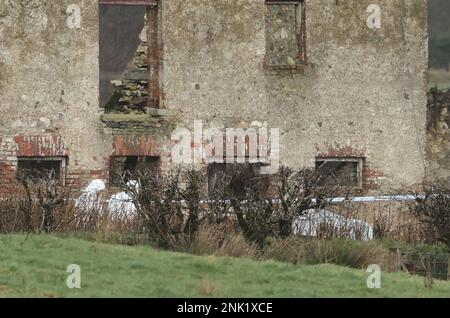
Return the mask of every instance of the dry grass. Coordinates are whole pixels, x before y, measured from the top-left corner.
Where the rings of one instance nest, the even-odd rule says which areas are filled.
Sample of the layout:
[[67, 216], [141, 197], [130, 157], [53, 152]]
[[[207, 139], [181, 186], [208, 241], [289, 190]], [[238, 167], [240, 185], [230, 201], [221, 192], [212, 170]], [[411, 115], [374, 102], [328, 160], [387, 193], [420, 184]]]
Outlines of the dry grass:
[[292, 236], [284, 239], [271, 238], [264, 250], [260, 250], [256, 244], [250, 244], [243, 236], [236, 233], [232, 234], [227, 234], [215, 227], [202, 226], [196, 239], [192, 244], [189, 251], [194, 254], [199, 255], [208, 255], [225, 256], [239, 258], [247, 258], [263, 260], [274, 260], [296, 264], [306, 264], [310, 265], [323, 264], [333, 264], [357, 268], [364, 268], [371, 264], [383, 264], [387, 257], [389, 250], [378, 242], [364, 242], [343, 240], [311, 239], [300, 238]]
[[268, 260], [272, 259], [273, 260], [292, 263], [296, 264], [300, 264], [303, 258], [304, 248], [305, 241], [300, 239], [296, 237], [290, 237], [283, 240], [277, 239], [272, 239], [265, 250], [263, 257]]
[[333, 264], [356, 268], [364, 268], [371, 264], [384, 264], [388, 254], [388, 250], [381, 244], [377, 242], [363, 242], [342, 240], [312, 239], [303, 239], [294, 237], [284, 240], [274, 240], [264, 254], [265, 258], [279, 261], [310, 265], [323, 264]]
[[[200, 196], [197, 188], [193, 186], [191, 192], [183, 192], [183, 197], [189, 199], [191, 207], [185, 218], [191, 221], [191, 226], [179, 226], [177, 237], [167, 249], [199, 255], [210, 255], [267, 260], [271, 259], [296, 264], [333, 264], [359, 268], [372, 264], [383, 264], [387, 251], [382, 245], [376, 242], [361, 242], [344, 240], [349, 236], [348, 230], [336, 231], [335, 227], [323, 227], [318, 239], [310, 239], [281, 235], [281, 231], [277, 231], [277, 225], [264, 227], [264, 244], [249, 238], [241, 224], [232, 216], [199, 219], [200, 211], [198, 203]], [[160, 223], [159, 217], [150, 226], [146, 225], [144, 216], [159, 216], [153, 208], [160, 192], [153, 194], [155, 200], [147, 202], [148, 198], [141, 196], [147, 203], [147, 213], [137, 213], [137, 217], [127, 217], [127, 212], [113, 218], [108, 214], [105, 200], [101, 196], [94, 198], [95, 204], [85, 206], [81, 208], [75, 203], [80, 193], [70, 193], [58, 204], [52, 207], [52, 223], [51, 232], [61, 235], [68, 235], [86, 239], [94, 242], [127, 245], [150, 245], [159, 247], [147, 232]], [[349, 201], [339, 205], [326, 206], [332, 211], [349, 219], [358, 219], [374, 225], [376, 239], [399, 239], [415, 243], [423, 241], [423, 230], [416, 218], [399, 203], [383, 202], [370, 205]], [[41, 233], [44, 216], [42, 206], [36, 200], [24, 199], [20, 195], [20, 190], [12, 193], [17, 194], [0, 201], [0, 233]], [[173, 211], [183, 214], [185, 209], [174, 204], [171, 211], [164, 211], [162, 206], [157, 206], [169, 220]], [[173, 236], [174, 227], [170, 226], [160, 234], [168, 233]], [[247, 214], [262, 206], [255, 204]], [[205, 208], [204, 214], [213, 213], [211, 209]], [[246, 214], [247, 226], [251, 220]], [[265, 201], [262, 207], [267, 208]]]
[[189, 247], [190, 252], [196, 255], [211, 255], [237, 257], [256, 258], [259, 254], [258, 248], [256, 244], [249, 243], [242, 235], [236, 232], [228, 232], [224, 226], [212, 225], [202, 225], [199, 230], [195, 239]]
[[260, 254], [259, 248], [256, 243], [250, 243], [246, 240], [244, 236], [240, 234], [236, 235], [231, 235], [226, 238], [224, 243], [221, 247], [217, 252], [217, 256], [228, 256], [238, 258], [244, 257], [251, 258], [257, 258]]
[[333, 264], [355, 268], [367, 268], [368, 265], [372, 264], [376, 264], [380, 265], [384, 264], [388, 251], [376, 242], [357, 242], [337, 240], [312, 240], [304, 245], [303, 257], [300, 263], [309, 265], [322, 264]]
[[200, 285], [199, 290], [199, 294], [206, 297], [211, 297], [215, 296], [219, 288], [218, 283], [214, 281], [208, 280], [203, 280]]

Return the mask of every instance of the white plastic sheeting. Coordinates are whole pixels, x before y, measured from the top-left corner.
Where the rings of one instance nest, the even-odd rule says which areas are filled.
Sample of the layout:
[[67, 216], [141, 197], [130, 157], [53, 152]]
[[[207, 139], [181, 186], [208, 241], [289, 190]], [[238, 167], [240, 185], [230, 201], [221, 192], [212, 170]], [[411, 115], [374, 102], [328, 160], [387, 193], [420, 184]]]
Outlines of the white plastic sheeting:
[[81, 196], [77, 199], [76, 204], [76, 208], [80, 209], [84, 211], [91, 211], [95, 210], [102, 211], [102, 198], [100, 194], [107, 188], [104, 181], [97, 179], [91, 182], [85, 190], [83, 190]]
[[79, 198], [76, 200], [75, 205], [79, 212], [82, 212], [78, 215], [80, 216], [77, 223], [77, 226], [82, 226], [88, 223], [92, 216], [97, 214], [102, 215], [104, 211], [103, 208], [103, 202], [102, 192], [106, 190], [105, 182], [101, 180], [97, 179], [91, 182], [85, 190], [83, 190]]
[[316, 210], [312, 209], [307, 211], [305, 215], [296, 219], [293, 225], [293, 231], [294, 235], [309, 237], [318, 237], [320, 233], [321, 228], [325, 227], [330, 230], [340, 234], [348, 239], [355, 240], [359, 239], [367, 241], [372, 240], [374, 236], [373, 230], [373, 226], [360, 220], [346, 218], [337, 214], [324, 210]]
[[[108, 212], [111, 217], [117, 217], [122, 216], [131, 217], [136, 215], [137, 211], [136, 207], [131, 196], [125, 192], [121, 192], [112, 196], [109, 202], [108, 207]], [[130, 188], [134, 187], [139, 192], [139, 185], [137, 181], [132, 180], [127, 183], [127, 186]]]
[[102, 180], [96, 179], [91, 182], [85, 190], [85, 192], [100, 192], [105, 190], [106, 188], [105, 182]]
[[[84, 212], [86, 215], [93, 211], [98, 211], [101, 215], [103, 212], [103, 206], [105, 202], [102, 194], [106, 189], [105, 182], [97, 179], [92, 181], [76, 201], [76, 207]], [[134, 216], [136, 213], [136, 208], [130, 195], [124, 192], [120, 192], [112, 196], [108, 202], [108, 212], [111, 217], [126, 216]], [[137, 191], [139, 189], [137, 181], [131, 181], [126, 185], [129, 187], [135, 187]]]

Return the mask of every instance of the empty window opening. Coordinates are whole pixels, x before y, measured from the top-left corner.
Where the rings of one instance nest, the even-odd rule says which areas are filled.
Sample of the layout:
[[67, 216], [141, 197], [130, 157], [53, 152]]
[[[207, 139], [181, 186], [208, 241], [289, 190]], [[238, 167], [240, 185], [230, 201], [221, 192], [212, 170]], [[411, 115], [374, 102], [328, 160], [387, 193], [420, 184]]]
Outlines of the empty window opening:
[[305, 12], [304, 8], [303, 1], [282, 0], [280, 1], [266, 1], [266, 66], [268, 68], [283, 69], [295, 69], [302, 68], [306, 60], [305, 35], [305, 23], [304, 16]]
[[362, 188], [362, 177], [363, 159], [331, 158], [333, 159], [325, 158], [320, 158], [316, 160], [316, 168], [319, 173], [320, 179], [319, 186], [340, 186], [356, 188]]
[[154, 54], [155, 45], [149, 45], [148, 37], [155, 34], [149, 32], [149, 28], [154, 27], [157, 7], [137, 4], [153, 3], [153, 0], [139, 1], [129, 1], [124, 5], [125, 1], [117, 1], [120, 5], [114, 4], [115, 1], [101, 0], [99, 8], [100, 29], [99, 40], [100, 50], [99, 54], [100, 74], [100, 105], [109, 113], [135, 113], [139, 114], [146, 113], [148, 107], [155, 107], [154, 98], [149, 85], [150, 73], [153, 69], [150, 63], [150, 54]]
[[208, 165], [208, 189], [210, 196], [219, 192], [230, 194], [237, 197], [245, 195], [245, 189], [257, 183], [260, 191], [266, 193], [270, 186], [270, 177], [266, 175], [261, 175], [260, 172], [262, 164], [252, 164], [248, 163], [242, 164], [213, 163]]
[[65, 174], [66, 162], [65, 158], [52, 158], [40, 157], [34, 158], [22, 157], [18, 158], [17, 177], [22, 180], [27, 180], [33, 183], [39, 182], [43, 180], [48, 180], [51, 178], [57, 180], [60, 185], [65, 185]]
[[129, 181], [139, 173], [149, 172], [154, 173], [159, 173], [160, 167], [160, 157], [151, 157], [129, 156], [126, 157], [112, 157], [110, 161], [110, 184], [114, 187], [118, 187], [125, 183]]

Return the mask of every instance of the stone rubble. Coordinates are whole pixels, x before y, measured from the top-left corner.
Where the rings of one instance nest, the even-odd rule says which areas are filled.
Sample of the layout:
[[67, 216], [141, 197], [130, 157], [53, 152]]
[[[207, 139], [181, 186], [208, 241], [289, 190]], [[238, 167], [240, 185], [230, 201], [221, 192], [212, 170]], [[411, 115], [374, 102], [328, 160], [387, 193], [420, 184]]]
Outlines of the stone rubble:
[[137, 114], [145, 114], [148, 103], [149, 96], [148, 91], [148, 73], [149, 69], [148, 60], [148, 56], [147, 27], [145, 25], [140, 36], [141, 43], [137, 49], [134, 57], [127, 67], [121, 79], [113, 80], [110, 83], [116, 88], [112, 96], [108, 102], [106, 108], [110, 113]]

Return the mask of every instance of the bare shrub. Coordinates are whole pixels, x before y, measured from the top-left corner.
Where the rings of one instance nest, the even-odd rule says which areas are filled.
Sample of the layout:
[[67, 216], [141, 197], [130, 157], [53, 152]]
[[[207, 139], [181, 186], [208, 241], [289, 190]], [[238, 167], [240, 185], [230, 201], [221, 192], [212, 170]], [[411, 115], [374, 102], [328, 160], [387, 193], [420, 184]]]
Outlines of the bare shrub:
[[74, 215], [73, 217], [74, 221], [65, 229], [67, 230], [86, 232], [93, 232], [98, 230], [105, 226], [108, 221], [108, 215], [105, 210], [104, 196], [101, 192], [87, 193], [84, 192], [80, 193], [74, 193], [75, 204]]
[[378, 208], [374, 216], [373, 222], [374, 230], [374, 239], [385, 239], [391, 237], [394, 231], [395, 227], [395, 219], [394, 214], [392, 210], [392, 205], [390, 204], [387, 205], [380, 202], [378, 205]]
[[[413, 244], [417, 244], [425, 242], [428, 235], [427, 232], [427, 227], [419, 218], [415, 213], [411, 213], [409, 210], [405, 211], [401, 210], [398, 214], [396, 220], [396, 224], [391, 238], [400, 242], [404, 242]], [[414, 204], [408, 203], [407, 207], [411, 208]]]
[[208, 196], [208, 212], [205, 217], [205, 221], [212, 225], [222, 225], [230, 222], [233, 213], [232, 208], [231, 192], [229, 186], [232, 177], [222, 172], [219, 172], [216, 176], [215, 186], [209, 191]]
[[199, 228], [201, 218], [203, 217], [203, 213], [202, 198], [203, 200], [202, 190], [205, 178], [201, 171], [190, 169], [184, 172], [184, 176], [186, 180], [186, 187], [180, 191], [180, 196], [184, 201], [187, 212], [187, 220], [184, 226], [184, 234], [187, 240], [193, 240]]
[[269, 200], [266, 193], [270, 184], [270, 181], [267, 176], [260, 176], [255, 173], [255, 167], [251, 165], [229, 165], [226, 172], [221, 171], [217, 173], [214, 188], [210, 192], [210, 212], [206, 219], [210, 224], [218, 224], [231, 223], [235, 220], [247, 240], [252, 243], [258, 243], [261, 247], [268, 236], [273, 234], [272, 229], [273, 202]]
[[52, 232], [57, 230], [63, 224], [71, 221], [65, 217], [68, 215], [64, 213], [70, 209], [72, 203], [70, 199], [73, 191], [59, 185], [59, 180], [56, 180], [55, 171], [51, 170], [40, 173], [37, 180], [31, 180], [28, 178], [21, 178], [21, 182], [26, 192], [28, 201], [31, 202], [35, 199], [38, 207], [42, 214], [41, 218], [42, 221], [39, 227], [39, 231]]
[[278, 223], [278, 233], [280, 237], [286, 237], [292, 234], [292, 230], [294, 219], [304, 215], [306, 211], [313, 208], [320, 209], [325, 209], [330, 203], [329, 199], [344, 192], [345, 188], [338, 186], [322, 186], [321, 184], [323, 177], [322, 172], [318, 170], [305, 168], [297, 171], [286, 167], [281, 167], [279, 174], [279, 180], [277, 198], [280, 203], [280, 208], [277, 213]]
[[316, 212], [315, 218], [310, 215], [307, 225], [308, 229], [309, 224], [313, 224], [312, 229], [317, 233], [316, 237], [327, 239], [348, 239], [366, 241], [373, 238], [374, 227], [371, 224], [373, 221], [372, 217], [374, 212], [368, 210], [368, 208], [359, 202], [354, 202], [348, 194], [345, 200], [336, 204], [330, 204], [327, 209], [327, 211], [321, 210]]
[[59, 180], [56, 180], [54, 171], [34, 171], [27, 177], [21, 176], [16, 183], [14, 182], [9, 185], [8, 195], [0, 200], [0, 230], [3, 232], [25, 232], [30, 233], [53, 232], [60, 231], [74, 220], [75, 211], [73, 197], [74, 191], [64, 187], [59, 184]]
[[122, 185], [123, 189], [131, 198], [136, 208], [137, 216], [141, 223], [150, 243], [159, 248], [166, 249], [176, 249], [180, 244], [183, 239], [183, 233], [184, 217], [180, 191], [180, 171], [172, 171], [164, 174], [147, 171], [139, 171], [131, 178], [136, 181]]
[[426, 227], [427, 239], [431, 241], [437, 241], [446, 245], [450, 252], [450, 182], [447, 180], [441, 180], [425, 186], [423, 195], [415, 193], [417, 198], [414, 204], [410, 205], [411, 212], [418, 217], [419, 221]]
[[[48, 232], [77, 233], [99, 242], [133, 245], [140, 244], [149, 244], [158, 248], [189, 252], [194, 254], [271, 259], [298, 264], [316, 264], [329, 263], [360, 268], [372, 263], [382, 264], [385, 251], [378, 243], [350, 242], [342, 239], [353, 237], [356, 241], [364, 238], [364, 229], [351, 221], [356, 219], [374, 224], [375, 237], [379, 239], [390, 238], [411, 240], [420, 233], [412, 224], [428, 229], [433, 225], [433, 234], [442, 232], [443, 211], [448, 210], [445, 192], [435, 190], [413, 205], [413, 213], [395, 215], [393, 205], [386, 203], [374, 205], [370, 211], [363, 204], [352, 201], [350, 190], [336, 186], [320, 186], [321, 174], [312, 169], [293, 170], [283, 167], [277, 176], [258, 176], [244, 167], [238, 166], [216, 177], [216, 184], [207, 197], [204, 177], [201, 172], [193, 169], [160, 173], [141, 171], [127, 177], [128, 183], [122, 185], [122, 189], [131, 197], [136, 210], [135, 216], [123, 211], [112, 217], [105, 206], [105, 198], [100, 194], [92, 195], [92, 203], [78, 204], [80, 194], [61, 187], [51, 177], [38, 181], [22, 180], [10, 197], [3, 198], [0, 202], [0, 232]], [[318, 239], [305, 239], [292, 236], [293, 222], [312, 209], [326, 209], [338, 214], [349, 222], [338, 228], [331, 222], [324, 222], [318, 230]], [[339, 195], [349, 199], [336, 205], [329, 199]]]
[[234, 202], [234, 211], [243, 234], [246, 239], [250, 242], [255, 243], [262, 249], [270, 236], [276, 235], [274, 227], [275, 221], [274, 207], [271, 200], [261, 197], [254, 192], [249, 192], [248, 196], [246, 201]]
[[[292, 234], [292, 228], [294, 220], [313, 207], [322, 208], [329, 204], [329, 199], [342, 188], [335, 186], [320, 186], [322, 176], [320, 172], [313, 169], [304, 169], [297, 171], [284, 167], [280, 169], [279, 174], [271, 178], [267, 176], [257, 176], [245, 167], [238, 167], [228, 171], [228, 175], [220, 179], [223, 183], [221, 187], [222, 197], [228, 198], [233, 212], [245, 238], [249, 241], [257, 244], [263, 249], [267, 239], [272, 236], [279, 237], [287, 237]], [[271, 185], [276, 180], [276, 194], [270, 193]]]
[[0, 203], [0, 233], [8, 233], [20, 231], [24, 231], [25, 228], [31, 230], [32, 228], [30, 221], [26, 222], [24, 220], [24, 216], [20, 207], [20, 201], [16, 198], [12, 196], [9, 196], [1, 198]]

